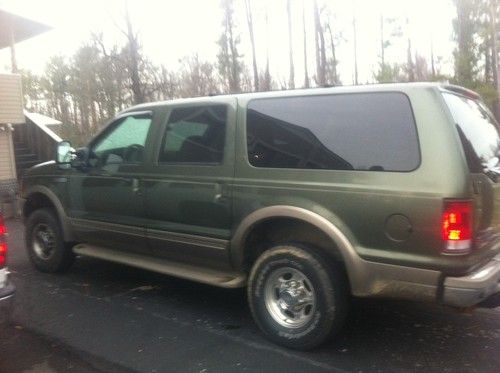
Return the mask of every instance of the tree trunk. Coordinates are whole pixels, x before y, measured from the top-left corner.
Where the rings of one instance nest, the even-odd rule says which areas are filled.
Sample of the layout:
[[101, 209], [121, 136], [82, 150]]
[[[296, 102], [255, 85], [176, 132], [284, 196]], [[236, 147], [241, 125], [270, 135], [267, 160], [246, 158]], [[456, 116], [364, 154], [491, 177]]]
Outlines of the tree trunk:
[[[407, 60], [408, 79], [411, 83], [415, 81], [415, 72], [413, 59], [412, 54], [411, 40], [409, 36], [408, 39]], [[408, 18], [407, 17], [406, 23], [408, 29], [409, 22]]]
[[254, 81], [254, 90], [259, 92], [259, 80], [257, 64], [256, 55], [255, 40], [254, 35], [253, 18], [251, 4], [251, 0], [245, 0], [247, 22], [249, 30], [251, 44], [252, 54], [253, 73]]
[[430, 44], [431, 50], [431, 66], [432, 80], [435, 80], [436, 76], [435, 64], [434, 57], [434, 47], [433, 38], [431, 35], [431, 40]]
[[333, 33], [331, 29], [331, 27], [328, 23], [328, 29], [330, 38], [332, 55], [332, 77], [333, 81], [332, 84], [334, 85], [338, 85], [339, 83], [337, 72], [337, 67], [336, 50], [333, 35]]
[[287, 0], [287, 10], [288, 28], [289, 50], [289, 88], [294, 89], [295, 87], [294, 67], [293, 54], [292, 30], [291, 7], [291, 0]]
[[[271, 90], [271, 80], [269, 62], [269, 38], [267, 38], [266, 43], [266, 64], [264, 78], [265, 87], [264, 88], [265, 91]], [[267, 9], [266, 7], [265, 19], [266, 35], [269, 35], [269, 29], [268, 16]]]
[[239, 68], [237, 58], [237, 52], [235, 44], [234, 36], [233, 31], [233, 24], [232, 17], [229, 17], [228, 21], [229, 25], [228, 30], [229, 40], [229, 46], [231, 53], [231, 80], [230, 89], [232, 93], [237, 93], [241, 91], [239, 75]]
[[318, 1], [314, 0], [313, 7], [314, 5], [314, 11], [315, 39], [314, 37], [315, 42], [315, 46], [316, 68], [316, 75], [315, 80], [318, 85], [322, 85], [321, 69], [320, 46], [318, 29], [319, 21], [319, 14], [317, 2]]
[[354, 84], [357, 85], [359, 84], [358, 77], [358, 68], [357, 47], [357, 35], [356, 18], [354, 14], [353, 17], [353, 22], [352, 20], [353, 28], [353, 37], [354, 57]]
[[134, 33], [128, 10], [128, 7], [126, 7], [126, 16], [127, 33], [128, 45], [129, 57], [128, 66], [130, 75], [131, 83], [131, 87], [133, 95], [133, 99], [135, 104], [139, 104], [144, 102], [144, 95], [140, 80], [139, 73], [139, 47], [137, 37]]
[[495, 7], [496, 1], [490, 1], [490, 16], [492, 39], [491, 47], [492, 53], [491, 66], [493, 81], [496, 90], [497, 96], [494, 105], [494, 113], [498, 122], [500, 122], [500, 84], [499, 80], [500, 68], [498, 60], [498, 45], [496, 8]]
[[318, 85], [322, 86], [326, 86], [326, 76], [325, 72], [326, 66], [326, 60], [325, 45], [324, 34], [323, 29], [321, 23], [320, 15], [318, 7], [317, 0], [314, 0], [314, 12], [316, 35], [316, 41], [317, 73], [317, 81]]
[[384, 20], [383, 15], [380, 15], [380, 33], [381, 53], [381, 65], [383, 69], [385, 65], [385, 54], [384, 35]]
[[302, 11], [303, 33], [303, 41], [304, 63], [304, 87], [309, 89], [310, 85], [310, 84], [308, 72], [308, 68], [307, 47], [307, 35], [306, 31], [305, 14], [305, 9], [304, 2], [303, 0], [302, 7]]

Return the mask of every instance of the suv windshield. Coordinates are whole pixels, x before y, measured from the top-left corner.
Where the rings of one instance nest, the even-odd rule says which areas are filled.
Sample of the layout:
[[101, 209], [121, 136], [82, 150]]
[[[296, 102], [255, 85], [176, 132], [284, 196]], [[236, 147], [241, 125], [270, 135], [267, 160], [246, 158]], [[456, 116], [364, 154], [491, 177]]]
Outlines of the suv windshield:
[[482, 102], [458, 95], [450, 93], [443, 93], [444, 98], [456, 123], [470, 170], [472, 172], [494, 171], [496, 173], [500, 172], [493, 169], [498, 167], [498, 157], [500, 153], [500, 138], [498, 129], [498, 125], [492, 115]]

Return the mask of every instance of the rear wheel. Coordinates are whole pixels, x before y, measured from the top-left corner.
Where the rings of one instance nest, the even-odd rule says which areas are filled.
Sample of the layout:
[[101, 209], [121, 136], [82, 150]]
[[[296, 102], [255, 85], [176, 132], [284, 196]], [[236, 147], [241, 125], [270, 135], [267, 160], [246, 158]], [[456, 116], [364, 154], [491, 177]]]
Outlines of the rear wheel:
[[28, 218], [26, 224], [26, 240], [29, 257], [35, 268], [43, 272], [62, 272], [68, 269], [74, 261], [74, 256], [70, 246], [64, 242], [59, 222], [52, 210], [48, 209], [40, 209], [33, 212]]
[[270, 339], [279, 344], [291, 348], [305, 350], [313, 348], [322, 343], [340, 329], [345, 318], [348, 302], [345, 281], [339, 269], [312, 250], [306, 247], [291, 245], [284, 245], [275, 247], [265, 252], [258, 258], [251, 271], [248, 289], [248, 300], [255, 320], [259, 327]]

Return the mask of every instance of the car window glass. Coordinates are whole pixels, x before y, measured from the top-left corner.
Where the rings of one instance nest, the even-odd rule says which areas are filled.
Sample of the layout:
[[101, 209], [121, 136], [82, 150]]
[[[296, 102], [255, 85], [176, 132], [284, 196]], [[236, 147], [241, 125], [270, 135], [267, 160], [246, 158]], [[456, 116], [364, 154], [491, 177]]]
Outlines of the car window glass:
[[487, 109], [483, 106], [481, 102], [462, 96], [450, 93], [443, 93], [444, 98], [457, 125], [457, 128], [471, 172], [482, 172], [490, 160], [495, 157], [499, 156], [500, 150], [500, 138], [497, 124]]
[[180, 108], [173, 109], [168, 121], [162, 142], [161, 151], [159, 157], [159, 162], [166, 163], [222, 163], [223, 157], [227, 116], [227, 107], [224, 105], [206, 105], [194, 107]]
[[247, 113], [247, 138], [249, 163], [257, 167], [385, 171], [409, 171], [415, 169], [420, 164], [420, 157], [417, 134], [412, 112], [408, 98], [400, 93], [381, 93], [346, 94], [260, 99], [249, 102]]
[[109, 132], [105, 133], [94, 146], [92, 150], [93, 155], [104, 165], [108, 164], [123, 163], [138, 163], [143, 161], [144, 153], [144, 148], [151, 123], [151, 118], [148, 114], [147, 116], [128, 116], [119, 120], [112, 128]]

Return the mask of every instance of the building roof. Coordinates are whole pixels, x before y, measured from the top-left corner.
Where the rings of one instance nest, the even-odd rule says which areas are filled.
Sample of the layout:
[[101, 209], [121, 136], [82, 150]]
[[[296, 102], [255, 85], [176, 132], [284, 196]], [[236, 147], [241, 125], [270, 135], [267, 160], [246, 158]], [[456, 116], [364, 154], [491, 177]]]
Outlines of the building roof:
[[61, 125], [63, 123], [62, 122], [50, 117], [46, 116], [42, 114], [29, 112], [25, 110], [24, 111], [24, 115], [34, 122], [45, 126], [57, 125]]
[[0, 10], [0, 49], [2, 49], [10, 46], [11, 39], [10, 28], [12, 25], [14, 36], [14, 42], [18, 43], [25, 40], [52, 29], [49, 26], [14, 14], [1, 9]]

